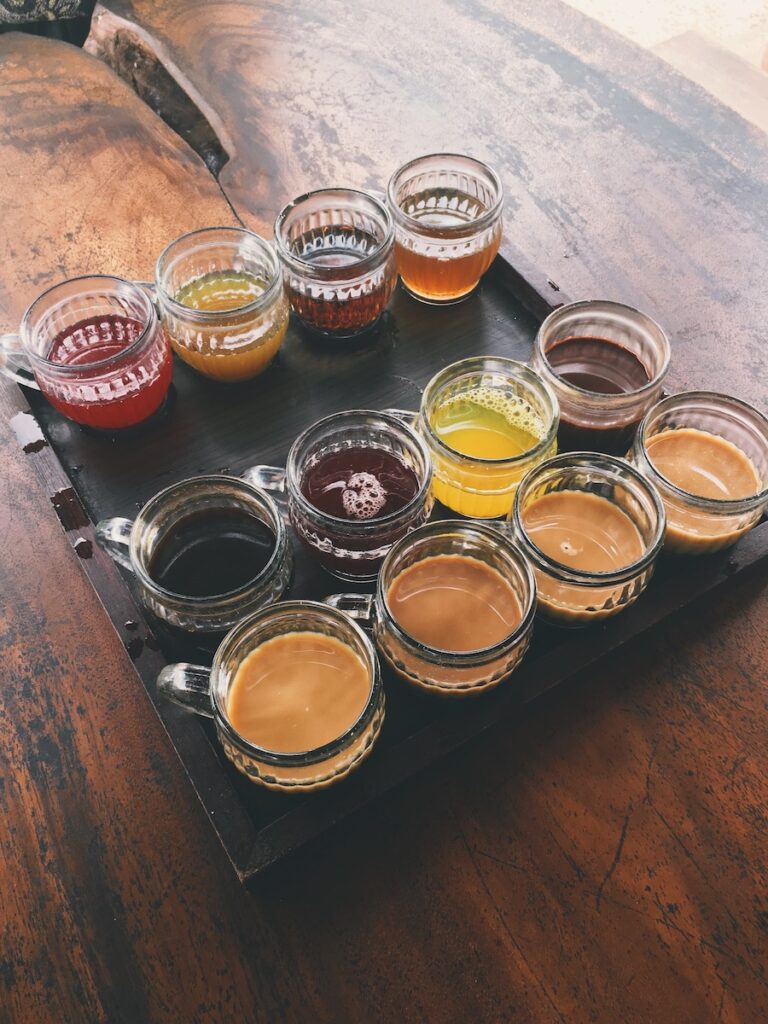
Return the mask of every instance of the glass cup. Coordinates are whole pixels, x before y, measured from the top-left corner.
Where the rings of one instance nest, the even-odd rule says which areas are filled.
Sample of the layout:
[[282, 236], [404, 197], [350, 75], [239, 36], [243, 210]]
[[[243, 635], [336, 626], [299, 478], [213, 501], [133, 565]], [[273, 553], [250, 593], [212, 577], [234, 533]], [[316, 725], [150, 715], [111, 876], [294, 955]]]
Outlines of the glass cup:
[[[375, 579], [382, 561], [394, 542], [426, 521], [430, 515], [433, 503], [430, 491], [432, 472], [429, 454], [421, 438], [398, 418], [390, 414], [364, 410], [351, 410], [334, 414], [313, 424], [296, 439], [290, 450], [285, 471], [269, 466], [255, 466], [243, 476], [255, 485], [287, 495], [290, 520], [299, 538], [325, 569], [338, 578], [354, 582], [369, 582]], [[349, 449], [382, 450], [393, 455], [415, 475], [418, 489], [401, 509], [391, 514], [351, 520], [326, 513], [315, 507], [304, 494], [307, 476], [322, 457]]]
[[[388, 553], [379, 575], [374, 596], [349, 594], [334, 595], [325, 600], [358, 620], [372, 621], [374, 637], [379, 651], [393, 670], [406, 680], [425, 691], [443, 696], [470, 696], [487, 692], [509, 676], [519, 664], [528, 648], [532, 632], [536, 603], [536, 586], [530, 567], [517, 546], [494, 526], [458, 521], [436, 521], [422, 527], [398, 541]], [[400, 625], [391, 610], [388, 599], [389, 588], [403, 571], [424, 559], [443, 555], [463, 555], [479, 560], [498, 572], [512, 587], [522, 611], [521, 622], [507, 637], [493, 646], [467, 652], [452, 652], [428, 646], [408, 634]]]
[[[556, 395], [560, 408], [559, 446], [561, 450], [589, 450], [624, 455], [630, 447], [638, 424], [650, 407], [659, 400], [670, 362], [670, 344], [663, 329], [647, 315], [627, 305], [605, 300], [592, 300], [572, 303], [555, 309], [543, 322], [534, 341], [532, 365]], [[561, 373], [571, 376], [569, 381]]]
[[[424, 390], [417, 421], [419, 431], [425, 439], [433, 464], [433, 494], [442, 504], [456, 512], [473, 518], [493, 518], [509, 514], [518, 484], [530, 469], [555, 453], [559, 415], [558, 404], [554, 394], [536, 373], [522, 363], [499, 357], [473, 357], [450, 365], [433, 377]], [[494, 452], [486, 446], [488, 439], [493, 440], [494, 417], [504, 418], [498, 409], [505, 410], [514, 429], [521, 428], [518, 438], [521, 445], [530, 441], [532, 445], [516, 455], [502, 458], [482, 457], [481, 452]], [[441, 423], [449, 419], [460, 425], [471, 423], [480, 428], [471, 439], [474, 455], [463, 454], [448, 445], [439, 432]], [[491, 415], [487, 423], [481, 423], [477, 416]], [[463, 429], [464, 439], [470, 435]]]
[[284, 270], [287, 293], [294, 312], [308, 328], [330, 338], [349, 338], [372, 327], [385, 309], [396, 282], [397, 274], [393, 249], [394, 227], [387, 207], [371, 194], [357, 190], [334, 188], [310, 192], [297, 198], [283, 208], [276, 219], [274, 230], [276, 249]]
[[429, 303], [438, 304], [457, 302], [469, 295], [492, 263], [498, 251], [502, 234], [503, 189], [498, 174], [487, 165], [471, 157], [453, 154], [434, 154], [415, 159], [401, 166], [390, 179], [387, 191], [387, 200], [395, 225], [395, 249], [399, 274], [406, 289], [416, 298]]
[[[172, 378], [172, 357], [153, 304], [145, 290], [137, 284], [113, 276], [93, 275], [67, 280], [48, 289], [29, 306], [22, 319], [19, 333], [0, 336], [0, 371], [25, 386], [39, 389], [57, 410], [72, 421], [94, 429], [111, 430], [135, 426], [157, 412], [165, 398]], [[26, 377], [21, 371], [31, 372], [35, 377]]]
[[[343, 614], [325, 605], [307, 601], [290, 601], [262, 609], [240, 622], [224, 639], [216, 652], [211, 669], [189, 664], [168, 665], [158, 676], [158, 688], [162, 694], [182, 706], [214, 719], [217, 734], [227, 758], [252, 781], [273, 790], [288, 792], [304, 792], [324, 788], [342, 779], [368, 756], [380, 732], [385, 710], [384, 695], [376, 653], [371, 642], [359, 627]], [[285, 753], [258, 747], [238, 733], [231, 723], [228, 708], [228, 696], [238, 668], [246, 657], [271, 638], [297, 632], [316, 632], [333, 637], [348, 646], [363, 662], [370, 677], [370, 688], [366, 703], [357, 721], [341, 735], [321, 747], [303, 752]]]
[[[723, 394], [699, 391], [680, 394], [663, 399], [647, 413], [637, 433], [632, 454], [634, 463], [659, 491], [666, 509], [667, 525], [665, 540], [666, 549], [675, 553], [695, 555], [713, 552], [733, 544], [759, 521], [768, 504], [768, 419], [749, 404]], [[649, 457], [647, 447], [649, 441], [661, 433], [681, 429], [692, 429], [725, 439], [748, 458], [756, 475], [755, 494], [739, 499], [706, 498], [686, 491], [676, 485], [659, 471]]]
[[201, 374], [219, 381], [234, 382], [250, 379], [263, 371], [279, 350], [288, 327], [289, 309], [283, 287], [280, 266], [270, 245], [258, 235], [241, 228], [217, 227], [197, 230], [184, 235], [169, 244], [158, 259], [156, 267], [156, 290], [163, 326], [177, 355]]
[[[663, 540], [665, 521], [664, 508], [656, 490], [640, 472], [623, 459], [595, 453], [569, 453], [550, 459], [529, 472], [517, 490], [512, 517], [514, 535], [533, 568], [537, 583], [538, 611], [543, 617], [561, 625], [578, 626], [604, 619], [625, 609], [637, 599], [650, 581]], [[641, 556], [625, 566], [612, 571], [596, 572], [572, 568], [544, 553], [529, 536], [525, 524], [525, 511], [532, 503], [546, 494], [563, 491], [578, 491], [600, 496], [621, 510], [631, 521], [640, 537], [643, 549]]]
[[[279, 599], [288, 587], [292, 579], [293, 553], [283, 520], [274, 502], [269, 496], [243, 480], [225, 475], [209, 475], [183, 480], [159, 492], [144, 505], [135, 519], [113, 518], [100, 521], [96, 528], [97, 538], [113, 559], [135, 577], [142, 602], [147, 609], [168, 625], [184, 632], [219, 636], [231, 628], [245, 616]], [[216, 596], [196, 597], [175, 593], [155, 581], [150, 573], [152, 560], [160, 545], [178, 522], [195, 513], [210, 513], [222, 510], [242, 510], [265, 524], [274, 537], [275, 544], [266, 566], [253, 580], [233, 591]]]

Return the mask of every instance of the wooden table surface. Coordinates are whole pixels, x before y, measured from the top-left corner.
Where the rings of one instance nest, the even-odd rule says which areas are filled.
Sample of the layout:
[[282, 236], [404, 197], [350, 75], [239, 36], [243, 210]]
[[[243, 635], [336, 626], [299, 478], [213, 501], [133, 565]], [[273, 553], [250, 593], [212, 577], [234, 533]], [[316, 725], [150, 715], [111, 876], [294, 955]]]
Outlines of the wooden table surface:
[[[568, 687], [304, 851], [247, 895], [235, 880], [120, 642], [86, 582], [3, 412], [0, 416], [0, 647], [3, 657], [0, 715], [5, 756], [1, 773], [0, 1021], [59, 1022], [550, 1022], [760, 1022], [768, 1017], [766, 593], [755, 577], [716, 603], [706, 602]], [[91, 45], [127, 73], [129, 52], [155, 106], [189, 117], [183, 96], [163, 85], [147, 54], [155, 53], [206, 113], [186, 134], [218, 167], [217, 146], [230, 154], [216, 182], [196, 154], [100, 61], [66, 45], [14, 34], [0, 38], [0, 171], [1, 329], [13, 330], [26, 303], [54, 279], [95, 270], [146, 278], [163, 243], [188, 228], [243, 219], [264, 228], [288, 194], [329, 179], [372, 185], [402, 156], [449, 145], [492, 157], [502, 170], [509, 199], [508, 236], [569, 292], [633, 300], [659, 315], [674, 337], [674, 386], [713, 385], [765, 403], [768, 142], [660, 63], [559, 5], [483, 3], [372, 4], [121, 2], [99, 18]]]

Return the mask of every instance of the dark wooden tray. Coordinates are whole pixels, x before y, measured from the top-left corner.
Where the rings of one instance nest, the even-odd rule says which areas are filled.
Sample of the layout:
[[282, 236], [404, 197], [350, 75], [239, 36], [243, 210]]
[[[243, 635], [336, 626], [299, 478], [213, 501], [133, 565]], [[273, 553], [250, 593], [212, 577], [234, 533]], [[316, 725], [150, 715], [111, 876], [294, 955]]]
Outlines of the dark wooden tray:
[[[355, 344], [330, 345], [317, 342], [292, 325], [278, 359], [261, 378], [230, 387], [203, 379], [176, 360], [173, 395], [164, 412], [143, 429], [121, 435], [97, 435], [63, 420], [34, 390], [12, 389], [12, 423], [21, 446], [34, 462], [72, 546], [131, 657], [206, 812], [242, 882], [248, 883], [268, 867], [373, 799], [576, 673], [768, 557], [768, 523], [763, 523], [731, 550], [693, 562], [662, 561], [646, 594], [621, 617], [581, 630], [559, 630], [538, 625], [530, 652], [519, 670], [493, 693], [455, 703], [419, 693], [385, 670], [387, 713], [382, 735], [370, 758], [348, 780], [322, 793], [281, 797], [251, 784], [222, 756], [209, 722], [157, 698], [155, 678], [167, 660], [210, 660], [210, 653], [191, 642], [182, 645], [147, 618], [135, 599], [131, 583], [96, 545], [93, 524], [108, 515], [132, 516], [151, 495], [176, 480], [204, 472], [241, 472], [254, 463], [283, 464], [293, 438], [309, 423], [336, 410], [354, 407], [417, 407], [422, 387], [439, 367], [469, 355], [491, 353], [527, 361], [540, 319], [565, 299], [555, 284], [516, 258], [514, 266], [499, 257], [476, 294], [457, 307], [435, 308], [419, 304], [399, 290], [375, 335]], [[348, 587], [326, 576], [296, 544], [297, 572], [290, 596], [319, 598]]]

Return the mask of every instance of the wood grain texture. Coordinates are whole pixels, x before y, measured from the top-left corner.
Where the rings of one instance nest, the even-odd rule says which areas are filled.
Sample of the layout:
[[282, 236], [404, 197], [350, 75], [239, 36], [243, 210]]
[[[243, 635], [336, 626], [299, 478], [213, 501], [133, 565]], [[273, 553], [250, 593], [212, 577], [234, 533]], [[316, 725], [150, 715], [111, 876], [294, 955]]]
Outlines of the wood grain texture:
[[[684, 615], [655, 639], [522, 714], [520, 719], [287, 864], [255, 896], [242, 893], [209, 830], [124, 652], [84, 579], [1, 415], [0, 420], [1, 650], [2, 773], [0, 1019], [16, 1022], [104, 1021], [128, 1024], [253, 1020], [275, 1022], [543, 1022], [748, 1024], [765, 1019], [768, 953], [766, 633], [767, 595], [759, 580], [737, 588], [728, 598]], [[0, 40], [4, 74], [16, 76], [16, 103], [3, 105], [0, 120], [12, 118], [27, 89], [39, 97], [27, 110], [32, 156], [54, 182], [45, 216], [38, 207], [40, 176], [25, 175], [20, 157], [3, 237], [18, 255], [5, 308], [11, 320], [42, 285], [32, 279], [66, 255], [68, 274], [78, 265], [73, 253], [121, 253], [126, 272], [140, 274], [155, 240], [133, 222], [146, 205], [165, 220], [156, 234], [225, 216], [200, 164], [152, 118], [147, 122], [124, 87], [91, 60], [51, 44], [12, 36]], [[78, 82], [101, 83], [69, 106], [70, 121], [90, 113], [100, 89], [119, 99], [94, 133], [104, 153], [132, 138], [130, 168], [154, 168], [152, 147], [166, 152], [165, 172], [143, 180], [114, 170], [110, 206], [129, 221], [99, 217], [69, 178], [91, 174], [87, 154], [67, 165], [70, 142], [54, 100]], [[765, 267], [753, 173], [730, 166], [726, 176], [743, 207], [738, 265]], [[750, 271], [728, 300], [750, 329], [734, 340], [734, 375], [763, 358], [749, 354], [764, 300]], [[706, 242], [687, 286], [699, 295], [716, 290], [718, 265]], [[558, 204], [569, 176], [560, 168], [528, 182], [541, 204]], [[65, 204], [80, 201], [66, 248], [51, 227]], [[655, 288], [663, 273], [646, 253], [637, 271], [637, 288]], [[358, 41], [340, 18], [335, 33], [318, 26], [317, 42]], [[177, 163], [189, 190], [180, 201], [163, 190]], [[728, 302], [703, 311], [702, 329], [712, 332]], [[680, 213], [692, 238], [702, 223], [686, 202]], [[606, 82], [632, 73], [603, 56]], [[582, 123], [578, 107], [562, 111], [563, 124]], [[571, 27], [590, 46], [583, 20], [572, 14]], [[67, 65], [57, 90], [39, 84]], [[722, 193], [713, 191], [713, 223], [722, 215]], [[15, 150], [26, 128], [1, 136]], [[133, 187], [144, 197], [127, 204], [121, 197]], [[291, 154], [275, 142], [277, 156], [291, 167]], [[650, 216], [661, 233], [668, 210]], [[239, 18], [246, 23], [252, 8], [242, 3]], [[660, 140], [655, 159], [667, 159]]]
[[46, 288], [66, 278], [95, 272], [145, 280], [154, 278], [154, 261], [165, 244], [185, 231], [213, 223], [230, 224], [235, 222], [229, 206], [199, 158], [142, 103], [104, 64], [68, 44], [12, 33], [0, 37], [0, 89], [4, 98], [0, 115], [0, 256], [4, 270], [0, 284], [0, 330], [16, 330], [24, 308]]
[[424, 3], [329, 0], [276, 0], [272, 3], [193, 0], [105, 0], [96, 10], [89, 46], [108, 54], [115, 33], [136, 31], [190, 91], [205, 98], [210, 122], [221, 126], [231, 158], [220, 171], [220, 182], [240, 215], [258, 230], [268, 232], [282, 203], [311, 188], [337, 184], [382, 187], [398, 164], [420, 153], [447, 150], [472, 153], [495, 164], [506, 190], [506, 237], [575, 298], [606, 297], [628, 302], [656, 316], [673, 338], [672, 390], [705, 387], [730, 391], [768, 406], [768, 354], [763, 340], [768, 304], [764, 283], [768, 260], [768, 138], [655, 57], [555, 0], [430, 0]]

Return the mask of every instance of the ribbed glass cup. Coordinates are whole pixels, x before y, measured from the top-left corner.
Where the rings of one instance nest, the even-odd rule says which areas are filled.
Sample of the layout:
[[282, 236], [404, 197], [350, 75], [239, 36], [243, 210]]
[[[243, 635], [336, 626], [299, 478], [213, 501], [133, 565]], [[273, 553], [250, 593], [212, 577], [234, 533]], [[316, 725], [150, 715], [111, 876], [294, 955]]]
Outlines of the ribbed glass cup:
[[[512, 518], [515, 536], [524, 554], [532, 565], [537, 584], [538, 610], [543, 617], [561, 625], [581, 626], [610, 617], [630, 606], [641, 594], [650, 580], [663, 542], [665, 522], [664, 508], [656, 490], [640, 472], [625, 460], [602, 454], [581, 452], [560, 455], [543, 463], [527, 474], [516, 494]], [[643, 547], [643, 554], [627, 566], [611, 571], [597, 572], [575, 569], [545, 554], [528, 534], [525, 525], [525, 509], [544, 495], [563, 491], [577, 491], [600, 496], [618, 508], [631, 520], [640, 536]]]
[[[288, 327], [289, 309], [283, 286], [280, 266], [272, 247], [260, 236], [241, 228], [215, 227], [190, 232], [169, 244], [158, 259], [156, 267], [156, 289], [163, 325], [174, 351], [181, 359], [203, 375], [223, 382], [237, 382], [255, 377], [268, 366], [280, 348]], [[230, 272], [249, 276], [262, 283], [264, 288], [255, 298], [231, 309], [196, 309], [177, 299], [181, 292], [195, 282], [202, 282], [207, 276]]]
[[389, 301], [397, 276], [393, 250], [394, 232], [392, 221], [386, 206], [371, 194], [351, 189], [332, 188], [307, 193], [287, 204], [278, 215], [274, 229], [277, 252], [283, 267], [288, 296], [294, 312], [308, 328], [330, 338], [348, 338], [367, 330], [376, 323]]
[[503, 189], [498, 174], [486, 164], [468, 156], [445, 153], [420, 157], [400, 166], [388, 183], [387, 200], [395, 224], [397, 267], [404, 286], [415, 297], [428, 303], [443, 304], [460, 301], [472, 292], [493, 261], [498, 251], [502, 234]]
[[[245, 616], [279, 599], [291, 583], [293, 568], [293, 555], [290, 541], [280, 512], [270, 497], [243, 480], [225, 475], [207, 475], [188, 479], [172, 485], [157, 494], [144, 505], [134, 520], [119, 518], [103, 520], [96, 527], [97, 538], [112, 558], [133, 574], [144, 606], [170, 626], [188, 633], [222, 636]], [[208, 597], [196, 597], [175, 593], [157, 583], [150, 574], [152, 559], [159, 546], [178, 522], [195, 513], [208, 513], [233, 509], [241, 510], [265, 523], [275, 539], [275, 545], [267, 565], [254, 579], [232, 592]]]
[[[158, 677], [158, 688], [163, 695], [186, 708], [213, 718], [224, 753], [240, 771], [252, 781], [270, 789], [286, 792], [305, 792], [324, 788], [344, 778], [369, 755], [380, 733], [385, 711], [384, 694], [377, 657], [371, 642], [361, 629], [344, 614], [325, 605], [307, 601], [291, 601], [268, 607], [243, 620], [226, 636], [217, 650], [211, 670], [197, 665], [180, 664], [167, 666]], [[228, 696], [240, 665], [256, 649], [273, 638], [296, 632], [318, 633], [333, 637], [349, 647], [365, 665], [370, 682], [367, 700], [357, 720], [342, 734], [322, 747], [298, 753], [287, 753], [261, 748], [240, 735], [231, 723], [228, 711]]]
[[[649, 408], [661, 398], [663, 383], [670, 365], [670, 345], [664, 330], [646, 314], [630, 306], [605, 300], [591, 300], [572, 303], [555, 309], [543, 322], [534, 341], [532, 365], [556, 395], [560, 407], [559, 450], [591, 450], [624, 455], [631, 446], [638, 424]], [[592, 339], [604, 343], [605, 359], [610, 360], [613, 352], [624, 349], [635, 357], [647, 373], [647, 383], [633, 390], [616, 394], [599, 393], [579, 387], [560, 377], [548, 357], [555, 347], [571, 338]]]
[[[95, 429], [110, 430], [131, 427], [147, 419], [159, 409], [165, 398], [172, 378], [172, 357], [150, 297], [141, 285], [116, 277], [101, 274], [72, 279], [53, 286], [37, 298], [24, 313], [18, 336], [11, 334], [0, 337], [0, 352], [6, 358], [1, 372], [30, 387], [17, 370], [31, 371], [34, 376], [33, 386], [37, 386], [58, 411], [75, 422]], [[125, 336], [126, 322], [140, 325], [138, 335], [112, 356], [87, 361], [88, 352], [97, 339], [102, 347], [120, 343]], [[49, 358], [54, 341], [65, 331], [70, 335], [67, 340], [69, 363], [60, 363]]]
[[[730, 546], [756, 525], [768, 505], [768, 419], [754, 407], [738, 399], [720, 393], [699, 391], [683, 393], [663, 399], [647, 413], [637, 433], [632, 454], [634, 463], [659, 491], [665, 506], [667, 521], [665, 548], [672, 552], [691, 555], [706, 554]], [[664, 432], [690, 428], [721, 437], [735, 446], [750, 459], [760, 482], [753, 496], [733, 500], [705, 498], [681, 489], [661, 473], [650, 458], [646, 447], [651, 438]]]
[[[394, 545], [385, 561], [377, 582], [374, 606], [374, 636], [379, 650], [391, 667], [407, 681], [428, 692], [444, 696], [464, 696], [481, 694], [496, 686], [513, 672], [527, 651], [531, 637], [536, 603], [536, 587], [531, 569], [517, 546], [495, 528], [475, 523], [436, 521], [423, 526]], [[479, 560], [500, 574], [511, 586], [519, 601], [522, 611], [521, 622], [507, 637], [494, 646], [469, 652], [453, 652], [429, 647], [408, 634], [400, 625], [390, 609], [387, 595], [392, 584], [404, 570], [424, 559], [442, 555], [463, 555]]]
[[[533, 370], [521, 363], [500, 357], [472, 357], [450, 365], [434, 376], [423, 391], [417, 427], [427, 443], [433, 463], [433, 491], [436, 498], [447, 507], [461, 514], [476, 518], [491, 518], [509, 515], [518, 484], [530, 469], [555, 453], [559, 414], [558, 403], [552, 391]], [[530, 411], [543, 428], [539, 442], [517, 456], [503, 459], [487, 459], [465, 455], [451, 448], [436, 432], [435, 421], [441, 407], [481, 388], [498, 393], [499, 397], [519, 404]]]

